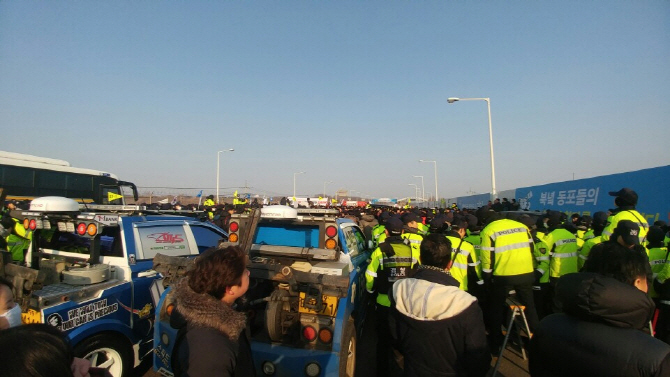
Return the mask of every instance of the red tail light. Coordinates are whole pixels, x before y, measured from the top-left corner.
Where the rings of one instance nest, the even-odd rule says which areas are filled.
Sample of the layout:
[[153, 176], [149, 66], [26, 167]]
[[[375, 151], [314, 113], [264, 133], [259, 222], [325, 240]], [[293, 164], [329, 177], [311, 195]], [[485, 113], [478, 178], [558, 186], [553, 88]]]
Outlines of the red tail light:
[[306, 340], [310, 342], [315, 340], [317, 336], [317, 333], [314, 327], [309, 326], [305, 326], [303, 329], [303, 336]]
[[326, 228], [326, 235], [331, 238], [335, 237], [337, 234], [337, 228], [334, 226], [330, 226]]

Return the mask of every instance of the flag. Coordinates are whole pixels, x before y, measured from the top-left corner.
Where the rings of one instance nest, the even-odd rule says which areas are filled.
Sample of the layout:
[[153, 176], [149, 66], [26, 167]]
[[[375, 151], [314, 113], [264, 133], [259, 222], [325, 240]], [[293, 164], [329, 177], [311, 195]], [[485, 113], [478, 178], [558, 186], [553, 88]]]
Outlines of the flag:
[[112, 192], [108, 192], [108, 200], [109, 202], [123, 198], [123, 196]]
[[237, 198], [238, 196], [238, 190], [235, 190], [234, 194], [234, 198]]
[[201, 191], [196, 195], [197, 198], [201, 198], [203, 193], [203, 190], [199, 190]]

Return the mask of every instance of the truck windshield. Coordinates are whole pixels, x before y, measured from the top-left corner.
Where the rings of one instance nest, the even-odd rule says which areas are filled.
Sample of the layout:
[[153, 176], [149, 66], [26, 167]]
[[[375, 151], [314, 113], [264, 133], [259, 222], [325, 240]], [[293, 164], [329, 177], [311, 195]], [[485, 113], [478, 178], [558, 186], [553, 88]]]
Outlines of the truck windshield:
[[293, 224], [281, 223], [268, 223], [266, 224], [259, 224], [253, 242], [254, 244], [295, 247], [318, 248], [319, 246], [320, 233], [318, 225]]

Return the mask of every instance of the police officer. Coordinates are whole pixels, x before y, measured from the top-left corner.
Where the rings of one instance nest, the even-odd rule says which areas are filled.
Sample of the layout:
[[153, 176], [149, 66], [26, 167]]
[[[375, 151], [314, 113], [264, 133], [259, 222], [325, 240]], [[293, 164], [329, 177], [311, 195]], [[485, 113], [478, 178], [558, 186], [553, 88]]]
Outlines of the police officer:
[[[466, 220], [463, 216], [455, 216], [449, 229], [446, 233], [446, 237], [451, 242], [452, 248], [452, 255], [453, 265], [451, 270], [452, 275], [461, 283], [460, 288], [466, 291], [478, 292], [476, 296], [480, 295], [477, 288], [483, 286], [484, 282], [482, 277], [481, 262], [475, 252], [474, 246], [465, 240], [466, 231], [468, 224]], [[456, 277], [459, 273], [463, 277]]]
[[509, 219], [503, 219], [498, 214], [489, 216], [490, 223], [481, 231], [482, 242], [481, 246], [482, 268], [485, 282], [490, 286], [490, 329], [492, 351], [497, 352], [502, 345], [503, 335], [500, 329], [504, 321], [506, 299], [511, 290], [515, 290], [518, 299], [525, 307], [525, 313], [531, 333], [535, 329], [539, 321], [537, 316], [532, 289], [535, 278], [534, 274], [533, 257], [534, 246], [529, 228], [520, 222]]
[[391, 357], [391, 335], [388, 322], [388, 316], [390, 304], [388, 293], [395, 281], [407, 277], [411, 269], [415, 268], [419, 263], [420, 251], [415, 251], [409, 246], [409, 242], [401, 237], [403, 230], [403, 224], [401, 220], [395, 217], [391, 217], [386, 221], [385, 230], [387, 237], [373, 252], [365, 274], [367, 291], [371, 293], [377, 293], [376, 302], [376, 320], [378, 337], [377, 356], [377, 375], [384, 375], [388, 373], [388, 368]]
[[402, 236], [402, 238], [407, 239], [410, 244], [416, 255], [420, 255], [420, 245], [423, 238], [418, 232], [418, 223], [422, 221], [415, 213], [411, 212], [407, 212], [401, 216], [401, 220], [404, 225]]
[[203, 203], [204, 208], [207, 214], [209, 220], [212, 221], [214, 217], [214, 207], [216, 204], [214, 200], [214, 195], [209, 195]]
[[596, 245], [602, 242], [602, 233], [607, 223], [608, 216], [605, 212], [599, 211], [594, 213], [591, 225], [593, 233], [593, 237], [587, 239], [582, 247], [579, 252], [578, 269], [581, 270], [585, 263], [592, 248]]
[[638, 201], [638, 196], [636, 192], [629, 188], [622, 188], [621, 190], [614, 192], [609, 192], [609, 195], [615, 197], [615, 204], [617, 207], [608, 219], [608, 224], [603, 231], [602, 236], [603, 241], [609, 240], [617, 226], [619, 221], [624, 220], [629, 220], [637, 224], [640, 229], [639, 239], [642, 244], [646, 237], [649, 227], [648, 223], [644, 217], [635, 209]]
[[381, 242], [383, 242], [386, 237], [385, 228], [385, 222], [390, 218], [391, 214], [387, 211], [384, 211], [379, 214], [378, 219], [378, 224], [373, 227], [371, 231], [371, 239], [373, 243], [373, 248], [377, 248]]
[[[668, 249], [664, 243], [664, 239], [665, 233], [661, 227], [657, 226], [651, 226], [647, 235], [648, 245], [647, 243], [646, 247], [654, 280], [659, 273], [663, 269], [663, 265], [667, 263], [668, 259]], [[657, 300], [659, 296], [652, 283], [649, 287], [649, 296], [658, 304]]]
[[11, 212], [19, 209], [20, 202], [16, 201], [9, 201], [6, 205], [6, 209], [2, 215], [2, 226], [10, 233], [5, 237], [7, 251], [9, 251], [12, 256], [12, 260], [17, 263], [22, 264], [25, 262], [25, 253], [30, 245], [33, 233], [25, 229], [21, 221], [17, 218], [11, 216]]
[[[550, 257], [549, 266], [549, 293], [543, 297], [553, 303], [554, 288], [560, 277], [566, 274], [578, 272], [578, 248], [577, 239], [575, 235], [563, 226], [566, 226], [575, 229], [572, 223], [563, 225], [559, 222], [562, 217], [561, 212], [553, 211], [549, 213], [547, 224], [549, 228], [549, 232], [543, 240], [545, 244]], [[554, 311], [558, 308], [553, 307]]]

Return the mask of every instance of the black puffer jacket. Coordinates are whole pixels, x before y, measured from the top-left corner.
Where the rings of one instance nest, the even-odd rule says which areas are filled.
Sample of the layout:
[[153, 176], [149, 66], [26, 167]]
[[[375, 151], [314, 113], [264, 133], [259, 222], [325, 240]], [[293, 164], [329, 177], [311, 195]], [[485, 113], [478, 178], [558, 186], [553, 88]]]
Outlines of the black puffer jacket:
[[171, 325], [179, 330], [178, 340], [172, 355], [172, 366], [177, 377], [208, 377], [213, 376], [230, 377], [235, 376], [239, 377], [256, 376], [251, 353], [250, 343], [245, 331], [246, 319], [245, 314], [236, 311], [229, 305], [207, 294], [198, 294], [189, 287], [185, 279], [181, 279], [174, 289], [177, 310], [172, 314]]
[[391, 331], [393, 336], [397, 341], [397, 346], [404, 357], [404, 376], [484, 376], [489, 369], [491, 358], [488, 350], [482, 312], [474, 297], [458, 288], [459, 284], [454, 278], [442, 271], [429, 269], [423, 266], [410, 278], [403, 279], [395, 283], [392, 288]]
[[563, 306], [564, 313], [547, 316], [541, 322], [530, 343], [530, 372], [532, 377], [555, 376], [605, 376], [609, 377], [622, 376], [670, 376], [670, 346], [641, 331], [649, 322], [655, 308], [653, 301], [646, 294], [635, 287], [601, 275], [592, 273], [576, 273], [563, 276], [558, 283], [555, 297]]

